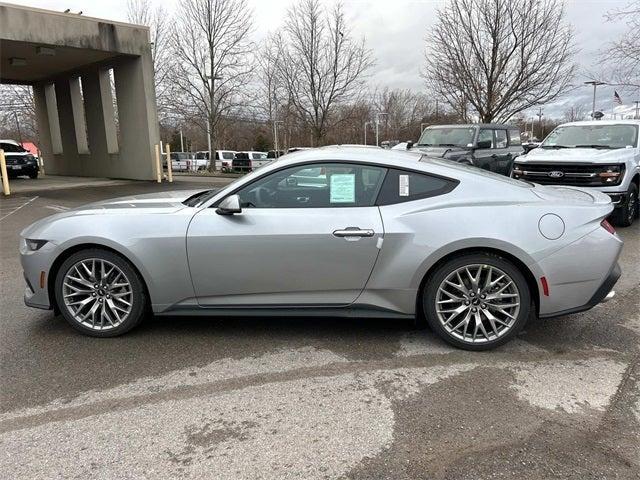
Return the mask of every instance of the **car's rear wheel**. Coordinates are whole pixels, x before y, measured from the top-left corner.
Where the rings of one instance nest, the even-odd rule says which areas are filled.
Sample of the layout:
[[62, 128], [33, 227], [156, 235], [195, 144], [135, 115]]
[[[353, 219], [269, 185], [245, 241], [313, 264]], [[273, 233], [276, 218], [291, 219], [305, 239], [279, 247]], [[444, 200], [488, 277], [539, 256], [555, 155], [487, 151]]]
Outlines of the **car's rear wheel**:
[[487, 350], [506, 343], [518, 333], [527, 321], [531, 310], [531, 298], [527, 282], [518, 268], [506, 259], [494, 254], [483, 253], [465, 255], [445, 262], [429, 278], [423, 292], [423, 308], [428, 324], [443, 339], [454, 346], [470, 350]]
[[627, 200], [624, 206], [621, 207], [614, 210], [612, 217], [613, 222], [616, 226], [625, 227], [631, 226], [638, 216], [639, 203], [638, 192], [638, 187], [632, 182], [627, 193]]
[[125, 333], [142, 321], [146, 305], [146, 294], [142, 279], [128, 261], [119, 255], [107, 250], [97, 249], [86, 249], [73, 254], [65, 260], [58, 271], [55, 282], [55, 293], [58, 306], [65, 319], [74, 328], [85, 334], [100, 337], [112, 337]]
[[38, 177], [38, 172], [32, 172], [30, 173], [29, 174], [29, 178], [33, 179], [37, 179]]

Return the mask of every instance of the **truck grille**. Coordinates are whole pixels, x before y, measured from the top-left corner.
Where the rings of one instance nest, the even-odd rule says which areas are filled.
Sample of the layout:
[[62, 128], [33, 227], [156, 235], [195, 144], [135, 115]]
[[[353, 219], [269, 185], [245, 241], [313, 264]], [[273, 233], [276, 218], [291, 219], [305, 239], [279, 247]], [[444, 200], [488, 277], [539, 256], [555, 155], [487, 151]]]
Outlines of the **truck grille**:
[[511, 177], [546, 185], [592, 186], [615, 185], [619, 185], [624, 175], [624, 166], [618, 164], [604, 165], [584, 164], [576, 163], [566, 164], [554, 163], [556, 164], [514, 163]]

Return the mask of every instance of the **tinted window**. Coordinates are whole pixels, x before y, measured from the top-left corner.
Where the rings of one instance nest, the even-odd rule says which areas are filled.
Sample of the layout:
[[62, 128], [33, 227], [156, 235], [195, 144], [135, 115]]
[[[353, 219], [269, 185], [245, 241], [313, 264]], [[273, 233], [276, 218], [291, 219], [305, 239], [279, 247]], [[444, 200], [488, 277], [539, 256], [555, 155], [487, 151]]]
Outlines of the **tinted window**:
[[378, 197], [377, 205], [386, 205], [405, 202], [444, 194], [450, 192], [458, 184], [454, 181], [420, 173], [389, 169], [386, 176]]
[[495, 148], [506, 148], [508, 143], [507, 142], [507, 134], [506, 130], [495, 130]]
[[380, 167], [342, 163], [319, 163], [308, 165], [296, 166], [271, 173], [237, 192], [243, 208], [316, 208], [339, 207], [360, 207], [373, 205], [380, 189], [386, 169]]
[[223, 152], [222, 155], [223, 159], [232, 160], [234, 157], [234, 153], [232, 152]]
[[477, 143], [479, 148], [493, 148], [493, 130], [480, 130]]
[[517, 146], [521, 145], [521, 138], [519, 130], [510, 130], [508, 131], [509, 135], [509, 144], [513, 146]]

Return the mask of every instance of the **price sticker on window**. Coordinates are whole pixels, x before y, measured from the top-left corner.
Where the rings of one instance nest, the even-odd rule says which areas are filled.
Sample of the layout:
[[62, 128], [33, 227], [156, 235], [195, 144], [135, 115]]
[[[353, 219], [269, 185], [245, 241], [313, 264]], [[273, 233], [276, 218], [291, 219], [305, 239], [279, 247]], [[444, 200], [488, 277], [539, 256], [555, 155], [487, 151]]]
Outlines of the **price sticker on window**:
[[355, 203], [355, 174], [333, 174], [330, 178], [330, 203]]
[[399, 175], [399, 196], [400, 196], [404, 197], [409, 196], [409, 175]]

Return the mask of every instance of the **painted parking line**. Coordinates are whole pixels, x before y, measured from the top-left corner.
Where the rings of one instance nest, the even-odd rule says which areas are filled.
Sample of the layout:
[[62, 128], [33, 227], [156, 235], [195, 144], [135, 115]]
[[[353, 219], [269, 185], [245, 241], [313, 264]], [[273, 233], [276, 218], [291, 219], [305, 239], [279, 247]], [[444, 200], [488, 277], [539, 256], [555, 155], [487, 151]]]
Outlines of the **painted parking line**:
[[45, 208], [53, 210], [60, 212], [68, 211], [71, 208], [59, 205], [49, 205], [45, 207]]
[[0, 217], [0, 221], [4, 220], [5, 219], [31, 203], [36, 200], [40, 196], [36, 196], [18, 205], [14, 208], [12, 210], [10, 206], [10, 211], [4, 215]]

